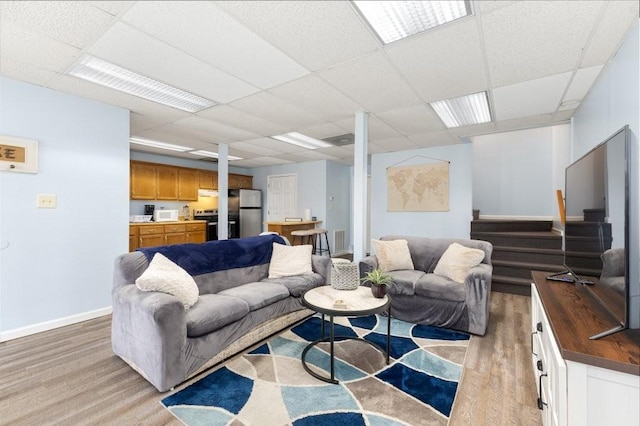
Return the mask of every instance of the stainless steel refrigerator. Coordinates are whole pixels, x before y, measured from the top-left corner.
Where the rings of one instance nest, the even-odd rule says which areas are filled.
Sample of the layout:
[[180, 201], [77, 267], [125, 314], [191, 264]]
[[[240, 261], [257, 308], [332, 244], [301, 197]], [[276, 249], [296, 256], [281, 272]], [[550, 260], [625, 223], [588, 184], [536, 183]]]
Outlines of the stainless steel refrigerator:
[[237, 227], [231, 229], [229, 237], [234, 238], [253, 236], [259, 235], [262, 231], [262, 195], [260, 190], [252, 189], [230, 189], [228, 195], [228, 200], [229, 220], [236, 220]]

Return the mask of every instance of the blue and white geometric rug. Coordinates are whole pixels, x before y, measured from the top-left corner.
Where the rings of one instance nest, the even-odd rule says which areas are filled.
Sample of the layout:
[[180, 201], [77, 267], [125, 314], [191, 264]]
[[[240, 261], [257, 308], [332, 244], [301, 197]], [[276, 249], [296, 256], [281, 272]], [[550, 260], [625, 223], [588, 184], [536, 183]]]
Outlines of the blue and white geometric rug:
[[[469, 334], [433, 327], [413, 324], [392, 319], [390, 361], [388, 366], [383, 354], [364, 342], [351, 340], [335, 341], [335, 375], [340, 384], [330, 384], [317, 380], [304, 370], [301, 361], [301, 353], [308, 343], [320, 338], [321, 318], [317, 314], [289, 330], [285, 330], [255, 349], [229, 360], [202, 379], [162, 400], [162, 404], [186, 425], [268, 426], [273, 425], [317, 426], [362, 425], [410, 425], [447, 424], [460, 378], [469, 339]], [[335, 317], [335, 334], [365, 338], [385, 349], [387, 317], [374, 315], [366, 317]], [[329, 376], [328, 344], [323, 343], [310, 350], [306, 359], [312, 369], [322, 375]]]

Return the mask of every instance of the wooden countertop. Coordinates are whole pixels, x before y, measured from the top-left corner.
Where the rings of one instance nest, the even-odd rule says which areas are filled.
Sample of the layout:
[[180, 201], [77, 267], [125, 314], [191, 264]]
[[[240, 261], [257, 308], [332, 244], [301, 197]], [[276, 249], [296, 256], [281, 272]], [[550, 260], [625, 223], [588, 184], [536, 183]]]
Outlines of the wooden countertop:
[[160, 225], [170, 225], [179, 224], [200, 223], [205, 223], [208, 221], [202, 220], [187, 220], [185, 221], [181, 220], [180, 221], [176, 221], [154, 222], [129, 222], [129, 225], [141, 226]]
[[589, 337], [601, 332], [612, 328], [617, 325], [615, 320], [584, 287], [569, 283], [545, 280], [549, 272], [532, 271], [533, 278], [563, 358], [572, 361], [640, 376], [640, 329], [626, 330], [595, 340], [590, 340]]
[[322, 221], [306, 221], [302, 220], [304, 221], [293, 221], [289, 222], [281, 221], [274, 221], [264, 222], [264, 224], [269, 225], [287, 226], [292, 225], [306, 225], [322, 223]]

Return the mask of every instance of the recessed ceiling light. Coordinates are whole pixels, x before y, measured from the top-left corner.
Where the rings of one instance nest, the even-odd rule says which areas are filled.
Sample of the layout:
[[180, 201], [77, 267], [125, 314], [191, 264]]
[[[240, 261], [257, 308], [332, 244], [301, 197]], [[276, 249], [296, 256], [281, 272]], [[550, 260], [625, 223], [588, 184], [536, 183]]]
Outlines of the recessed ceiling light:
[[173, 151], [180, 152], [185, 152], [193, 150], [193, 148], [162, 142], [147, 139], [139, 138], [130, 138], [130, 142], [134, 144], [142, 145], [157, 148]]
[[354, 4], [385, 45], [387, 44], [412, 35], [463, 17], [471, 14], [470, 0], [462, 1], [363, 1], [353, 0]]
[[[194, 150], [187, 153], [191, 154], [206, 157], [219, 159], [219, 154], [214, 152], [203, 150]], [[244, 158], [228, 155], [228, 157], [227, 157], [229, 161], [237, 160], [241, 160]]]
[[489, 108], [487, 96], [487, 91], [473, 94], [451, 99], [429, 103], [448, 128], [458, 127], [468, 125], [486, 123], [491, 121], [491, 114]]
[[288, 143], [292, 144], [306, 148], [311, 149], [323, 148], [332, 146], [331, 144], [296, 132], [287, 133], [287, 134], [272, 136], [272, 138]]
[[168, 85], [120, 67], [114, 64], [90, 56], [84, 55], [78, 64], [69, 70], [70, 75], [117, 90], [185, 111], [194, 113], [208, 108], [218, 104], [216, 102]]

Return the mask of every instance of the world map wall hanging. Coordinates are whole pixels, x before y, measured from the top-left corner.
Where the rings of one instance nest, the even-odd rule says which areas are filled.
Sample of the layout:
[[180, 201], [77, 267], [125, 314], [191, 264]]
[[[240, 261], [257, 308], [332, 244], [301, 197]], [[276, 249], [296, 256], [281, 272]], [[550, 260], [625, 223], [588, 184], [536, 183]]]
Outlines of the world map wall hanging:
[[438, 212], [449, 211], [449, 161], [441, 161], [437, 163], [403, 166], [394, 166], [387, 168], [387, 211], [394, 212]]

